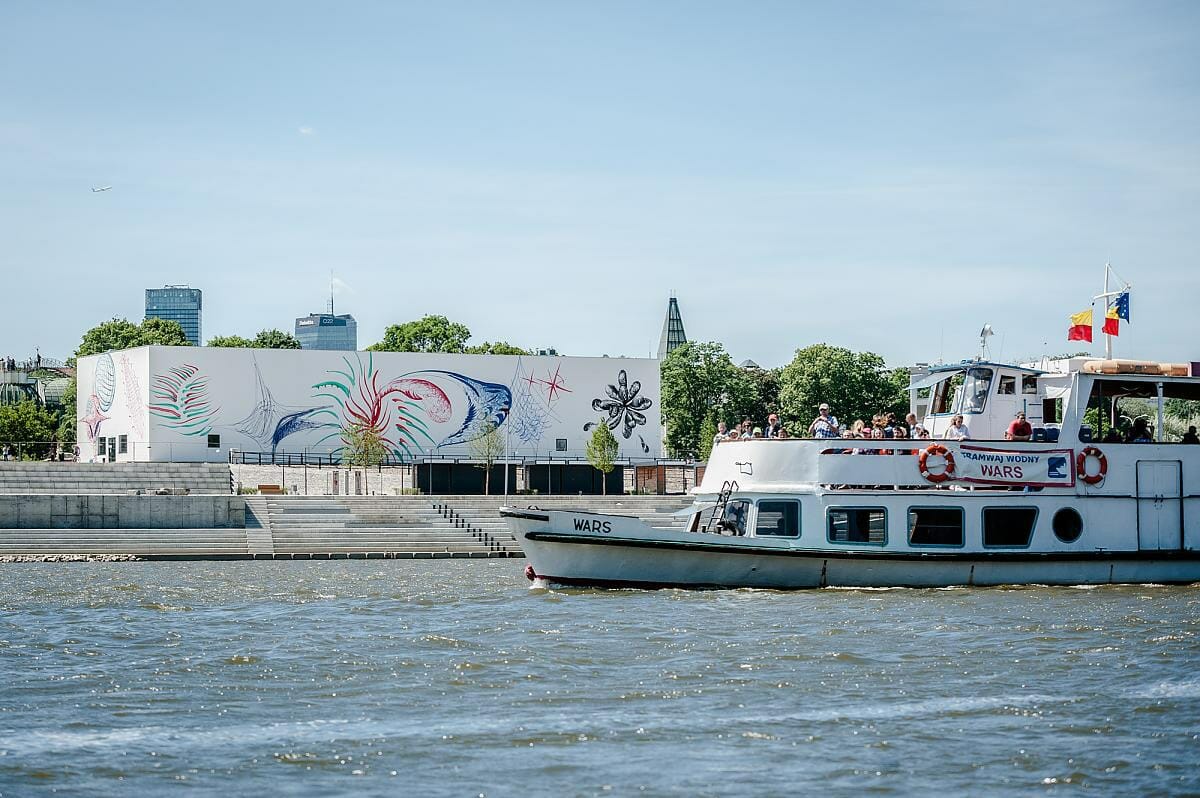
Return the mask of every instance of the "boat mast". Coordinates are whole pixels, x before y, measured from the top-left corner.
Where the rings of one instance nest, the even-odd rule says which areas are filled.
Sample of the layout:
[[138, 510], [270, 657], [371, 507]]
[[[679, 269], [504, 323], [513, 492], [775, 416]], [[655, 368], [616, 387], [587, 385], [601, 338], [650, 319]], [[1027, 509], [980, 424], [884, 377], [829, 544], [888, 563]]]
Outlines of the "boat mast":
[[[1132, 286], [1112, 270], [1110, 263], [1106, 263], [1105, 268], [1103, 293], [1093, 298], [1093, 304], [1098, 300], [1104, 300], [1104, 318], [1106, 318], [1110, 300], [1130, 290]], [[1112, 340], [1113, 336], [1105, 332], [1105, 359], [1112, 359], [1113, 355], [1112, 348]], [[1109, 282], [1110, 272], [1114, 275], [1121, 287], [1115, 290], [1109, 290]]]
[[[1104, 306], [1105, 312], [1105, 318], [1107, 318], [1108, 299], [1109, 289], [1109, 275], [1111, 268], [1111, 264], [1106, 262], [1104, 278], [1104, 286], [1103, 290], [1105, 298], [1105, 302]], [[1112, 336], [1105, 331], [1105, 359], [1112, 360]]]

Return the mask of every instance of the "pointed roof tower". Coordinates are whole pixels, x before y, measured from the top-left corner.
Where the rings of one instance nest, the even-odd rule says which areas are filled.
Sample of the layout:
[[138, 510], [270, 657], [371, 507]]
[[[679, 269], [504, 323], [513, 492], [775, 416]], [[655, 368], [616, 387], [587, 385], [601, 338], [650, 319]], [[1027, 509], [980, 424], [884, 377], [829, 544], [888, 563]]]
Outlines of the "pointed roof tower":
[[687, 340], [676, 297], [672, 294], [669, 299], [668, 307], [663, 327], [658, 354], [660, 360], [680, 345], [685, 344]]

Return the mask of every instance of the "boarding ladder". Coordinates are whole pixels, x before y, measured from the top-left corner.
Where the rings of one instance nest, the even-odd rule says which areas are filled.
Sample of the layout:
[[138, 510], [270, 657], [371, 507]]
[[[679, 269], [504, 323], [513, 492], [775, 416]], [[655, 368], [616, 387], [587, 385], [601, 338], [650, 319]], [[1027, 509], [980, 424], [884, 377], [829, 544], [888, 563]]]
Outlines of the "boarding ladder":
[[724, 511], [732, 493], [740, 489], [737, 481], [726, 480], [723, 483], [715, 504], [712, 509], [712, 512], [702, 531], [719, 531], [719, 527], [713, 527], [723, 516]]

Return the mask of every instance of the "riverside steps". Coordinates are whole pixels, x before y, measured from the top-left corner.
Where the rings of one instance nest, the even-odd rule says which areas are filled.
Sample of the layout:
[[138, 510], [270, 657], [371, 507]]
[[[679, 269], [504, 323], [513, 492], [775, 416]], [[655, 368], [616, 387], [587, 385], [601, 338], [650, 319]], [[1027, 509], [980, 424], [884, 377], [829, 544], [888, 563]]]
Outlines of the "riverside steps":
[[0, 494], [34, 494], [57, 495], [144, 493], [162, 492], [200, 494], [228, 494], [232, 492], [229, 466], [219, 463], [168, 463], [146, 462], [93, 463], [34, 461], [0, 461]]
[[322, 496], [268, 495], [232, 496], [229, 468], [221, 464], [132, 463], [99, 464], [0, 462], [0, 560], [110, 559], [508, 558], [525, 556], [497, 512], [502, 505], [583, 509], [632, 516], [658, 527], [680, 527], [686, 519], [672, 514], [691, 502], [688, 496], [619, 495], [615, 496], [482, 495]]

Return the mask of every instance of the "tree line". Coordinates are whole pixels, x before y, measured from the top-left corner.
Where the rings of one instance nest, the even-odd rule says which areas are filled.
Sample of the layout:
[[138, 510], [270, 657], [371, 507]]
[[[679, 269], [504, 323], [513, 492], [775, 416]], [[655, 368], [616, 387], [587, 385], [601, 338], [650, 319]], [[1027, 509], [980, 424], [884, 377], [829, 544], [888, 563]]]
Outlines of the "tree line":
[[828, 403], [840, 419], [869, 418], [878, 413], [890, 411], [902, 416], [908, 409], [909, 372], [904, 368], [887, 368], [881, 356], [868, 352], [858, 352], [822, 343], [798, 349], [790, 364], [774, 369], [737, 367], [719, 342], [687, 342], [669, 353], [661, 363], [661, 409], [666, 431], [666, 448], [671, 456], [707, 459], [719, 422], [724, 421], [731, 426], [748, 418], [757, 426], [765, 426], [768, 415], [775, 413], [792, 436], [805, 436], [821, 402]]

